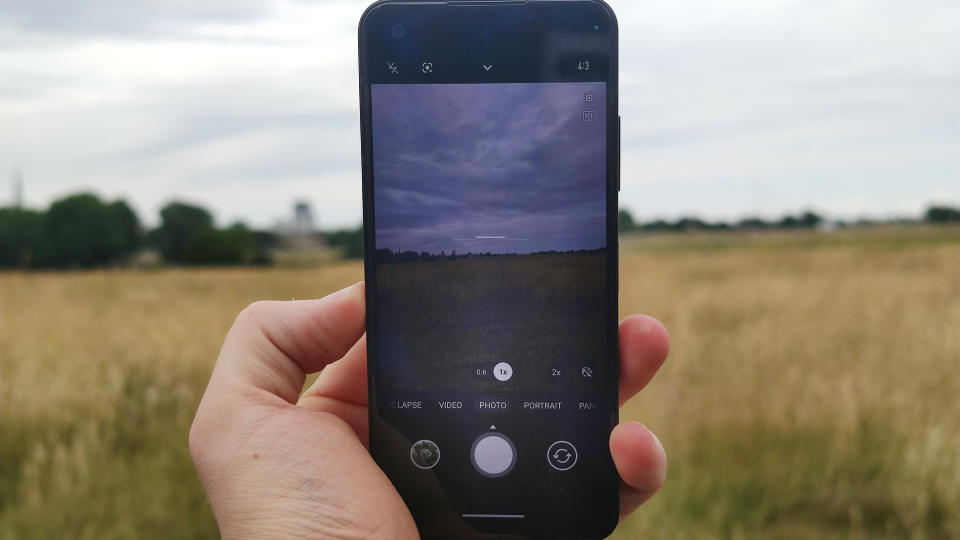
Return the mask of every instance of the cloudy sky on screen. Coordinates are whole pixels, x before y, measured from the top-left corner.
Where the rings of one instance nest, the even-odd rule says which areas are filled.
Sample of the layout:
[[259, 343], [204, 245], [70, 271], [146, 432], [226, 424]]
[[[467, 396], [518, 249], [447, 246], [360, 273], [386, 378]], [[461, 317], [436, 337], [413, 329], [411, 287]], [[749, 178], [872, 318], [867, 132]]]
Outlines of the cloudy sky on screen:
[[[80, 188], [130, 200], [150, 224], [161, 204], [174, 197], [210, 206], [222, 224], [238, 218], [265, 227], [288, 215], [294, 199], [310, 200], [323, 227], [356, 225], [361, 217], [356, 41], [356, 23], [367, 2], [209, 0], [185, 2], [107, 0], [93, 4], [62, 0], [0, 0], [0, 205], [10, 202], [8, 178], [21, 169], [26, 182], [26, 202], [37, 207]], [[771, 216], [812, 207], [835, 217], [915, 215], [930, 201], [960, 203], [960, 4], [954, 0], [745, 1], [741, 0], [611, 1], [621, 25], [621, 110], [623, 117], [623, 204], [643, 219], [694, 214], [710, 218], [735, 218], [750, 214]]]
[[[518, 253], [605, 248], [605, 138], [602, 117], [585, 122], [583, 110], [602, 111], [605, 107], [603, 83], [549, 83], [543, 84], [379, 85], [373, 86], [373, 140], [377, 247], [395, 250]], [[593, 97], [591, 105], [584, 102], [587, 93]]]

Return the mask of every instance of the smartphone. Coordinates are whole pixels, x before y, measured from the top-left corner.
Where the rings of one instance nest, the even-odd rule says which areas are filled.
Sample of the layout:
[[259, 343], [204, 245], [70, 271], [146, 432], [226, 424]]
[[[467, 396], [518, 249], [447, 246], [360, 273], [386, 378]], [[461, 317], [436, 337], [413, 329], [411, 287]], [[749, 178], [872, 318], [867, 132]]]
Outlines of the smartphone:
[[367, 319], [370, 452], [404, 499], [424, 538], [596, 538], [608, 535], [617, 524], [619, 480], [609, 451], [609, 435], [617, 420], [617, 200], [619, 185], [619, 121], [617, 99], [617, 22], [611, 9], [599, 0], [379, 1], [367, 9], [360, 22], [359, 37]]

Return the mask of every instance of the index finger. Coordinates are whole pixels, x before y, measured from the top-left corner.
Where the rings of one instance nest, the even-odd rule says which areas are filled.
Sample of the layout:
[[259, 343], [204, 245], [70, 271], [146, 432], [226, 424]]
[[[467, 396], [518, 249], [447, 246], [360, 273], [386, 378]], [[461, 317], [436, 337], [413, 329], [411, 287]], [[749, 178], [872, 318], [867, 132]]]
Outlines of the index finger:
[[619, 396], [621, 405], [642, 389], [654, 376], [669, 355], [669, 336], [663, 324], [652, 317], [644, 315], [633, 315], [624, 319], [619, 326], [620, 365], [619, 380]]

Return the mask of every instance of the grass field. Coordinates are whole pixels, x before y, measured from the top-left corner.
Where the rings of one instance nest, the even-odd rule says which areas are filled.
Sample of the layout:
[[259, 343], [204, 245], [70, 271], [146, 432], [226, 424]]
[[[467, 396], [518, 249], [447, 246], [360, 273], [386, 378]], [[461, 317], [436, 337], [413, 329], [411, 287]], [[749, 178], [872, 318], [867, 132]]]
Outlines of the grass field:
[[[674, 338], [671, 359], [645, 392], [627, 405], [623, 417], [643, 420], [659, 434], [671, 459], [665, 490], [618, 529], [619, 538], [960, 538], [960, 229], [903, 228], [832, 233], [636, 237], [623, 239], [621, 312], [646, 311], [664, 320]], [[352, 262], [312, 269], [113, 271], [82, 273], [0, 274], [0, 538], [214, 538], [215, 526], [186, 450], [187, 430], [223, 336], [238, 311], [251, 300], [318, 297], [361, 278], [361, 266]]]

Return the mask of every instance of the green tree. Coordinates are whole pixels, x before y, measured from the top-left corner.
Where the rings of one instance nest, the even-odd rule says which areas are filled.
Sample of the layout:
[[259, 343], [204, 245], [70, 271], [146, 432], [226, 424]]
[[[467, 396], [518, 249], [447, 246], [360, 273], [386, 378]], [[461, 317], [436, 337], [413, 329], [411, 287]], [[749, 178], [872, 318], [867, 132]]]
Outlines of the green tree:
[[44, 263], [45, 251], [45, 240], [43, 231], [44, 213], [15, 207], [0, 208], [0, 267], [26, 267], [39, 265]]
[[82, 193], [63, 198], [52, 203], [44, 219], [43, 233], [49, 250], [48, 264], [61, 267], [89, 267], [110, 264], [130, 255], [138, 247], [141, 234], [139, 220], [127, 204], [122, 201], [106, 204], [93, 194]]
[[741, 229], [760, 230], [769, 228], [771, 224], [759, 217], [755, 216], [751, 216], [742, 219], [736, 223], [735, 227]]
[[235, 265], [243, 263], [247, 245], [243, 235], [232, 229], [203, 228], [196, 231], [188, 238], [179, 262], [188, 265]]
[[806, 211], [799, 217], [798, 221], [801, 227], [810, 228], [815, 228], [823, 222], [823, 218], [818, 214], [814, 212], [810, 211]]
[[124, 248], [128, 252], [132, 252], [138, 249], [142, 246], [144, 237], [142, 228], [138, 217], [132, 208], [124, 200], [117, 200], [110, 204], [110, 210], [113, 214], [115, 220], [120, 224], [120, 231]]
[[[172, 263], [187, 263], [187, 255], [189, 249], [190, 259], [199, 257], [198, 250], [200, 245], [210, 245], [216, 235], [209, 234], [214, 229], [212, 216], [205, 208], [175, 201], [167, 204], [160, 210], [161, 224], [151, 235], [152, 240], [166, 261]], [[201, 235], [199, 241], [193, 238]]]
[[799, 222], [795, 216], [791, 215], [787, 215], [782, 218], [779, 222], [779, 226], [782, 228], [795, 228], [798, 226]]
[[620, 233], [630, 232], [636, 229], [637, 225], [632, 215], [628, 210], [621, 208], [618, 213], [618, 228]]
[[327, 243], [332, 247], [340, 249], [343, 257], [350, 259], [362, 259], [364, 256], [364, 237], [362, 226], [354, 229], [346, 229], [330, 232], [325, 235]]
[[926, 211], [924, 217], [925, 221], [929, 223], [941, 223], [960, 222], [960, 209], [943, 206], [931, 206]]

